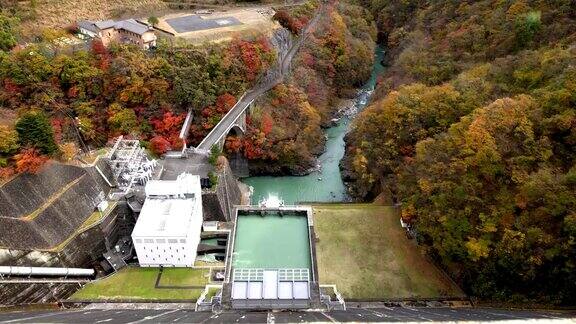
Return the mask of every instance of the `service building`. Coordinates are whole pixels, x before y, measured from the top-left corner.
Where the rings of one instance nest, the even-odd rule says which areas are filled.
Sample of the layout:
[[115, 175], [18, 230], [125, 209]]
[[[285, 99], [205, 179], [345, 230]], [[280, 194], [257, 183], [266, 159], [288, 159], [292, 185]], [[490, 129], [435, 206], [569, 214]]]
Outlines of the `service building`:
[[150, 180], [146, 185], [145, 190], [146, 198], [132, 234], [132, 238], [140, 266], [151, 267], [165, 266], [170, 267], [192, 267], [196, 257], [196, 253], [200, 238], [203, 219], [200, 176], [183, 173], [175, 180], [168, 181], [164, 180]]

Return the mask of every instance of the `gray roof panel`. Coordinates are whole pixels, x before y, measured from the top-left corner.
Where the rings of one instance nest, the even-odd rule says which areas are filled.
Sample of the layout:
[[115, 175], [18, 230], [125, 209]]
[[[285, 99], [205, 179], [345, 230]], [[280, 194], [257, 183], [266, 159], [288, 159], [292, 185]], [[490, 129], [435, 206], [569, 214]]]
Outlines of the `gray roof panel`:
[[107, 20], [103, 21], [99, 21], [94, 23], [96, 26], [97, 27], [102, 30], [103, 29], [107, 29], [113, 27], [114, 27], [115, 23], [113, 20]]
[[77, 24], [79, 28], [82, 28], [95, 33], [98, 33], [99, 30], [98, 29], [94, 23], [94, 22], [87, 20], [80, 20], [82, 21], [78, 21]]
[[114, 27], [117, 29], [122, 29], [141, 35], [150, 30], [149, 27], [143, 24], [137, 22], [136, 20], [132, 19], [127, 19], [129, 20], [125, 20], [117, 22]]

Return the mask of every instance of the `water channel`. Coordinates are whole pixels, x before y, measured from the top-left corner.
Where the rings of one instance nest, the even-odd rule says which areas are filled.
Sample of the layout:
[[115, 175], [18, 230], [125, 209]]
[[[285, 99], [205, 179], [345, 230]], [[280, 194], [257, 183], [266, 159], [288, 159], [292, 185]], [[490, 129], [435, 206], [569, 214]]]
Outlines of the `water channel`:
[[[253, 188], [251, 203], [256, 204], [269, 196], [279, 197], [287, 204], [292, 204], [300, 202], [341, 202], [347, 200], [347, 191], [340, 174], [339, 163], [344, 155], [345, 148], [344, 137], [349, 128], [351, 120], [356, 114], [351, 114], [346, 117], [341, 118], [336, 125], [326, 130], [327, 139], [325, 152], [318, 159], [320, 169], [305, 176], [283, 176], [279, 177], [267, 176], [249, 177], [241, 180]], [[361, 111], [367, 104], [376, 84], [377, 77], [386, 69], [381, 64], [384, 54], [384, 49], [378, 45], [375, 50], [375, 58], [371, 76], [360, 90], [356, 102], [356, 112]]]

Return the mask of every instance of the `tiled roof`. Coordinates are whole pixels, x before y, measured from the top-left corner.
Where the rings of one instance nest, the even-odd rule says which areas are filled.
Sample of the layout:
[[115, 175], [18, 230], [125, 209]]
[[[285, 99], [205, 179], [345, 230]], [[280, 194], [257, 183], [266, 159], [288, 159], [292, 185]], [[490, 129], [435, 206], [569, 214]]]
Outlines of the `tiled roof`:
[[149, 27], [143, 24], [137, 22], [137, 21], [133, 19], [129, 19], [127, 20], [119, 21], [114, 25], [115, 29], [122, 29], [141, 35], [150, 30]]
[[84, 20], [78, 21], [78, 27], [97, 33], [102, 30], [106, 29], [113, 28], [117, 30], [124, 30], [141, 35], [151, 30], [150, 27], [144, 24], [140, 23], [133, 19], [126, 19], [128, 20], [117, 21], [109, 20], [93, 22], [92, 21]]
[[77, 24], [79, 28], [82, 28], [92, 32], [96, 33], [99, 31], [94, 22], [86, 20], [82, 20], [77, 22]]
[[113, 27], [116, 23], [115, 21], [111, 20], [104, 20], [106, 21], [101, 21], [95, 22], [96, 27], [97, 27], [102, 30], [105, 29], [107, 29]]

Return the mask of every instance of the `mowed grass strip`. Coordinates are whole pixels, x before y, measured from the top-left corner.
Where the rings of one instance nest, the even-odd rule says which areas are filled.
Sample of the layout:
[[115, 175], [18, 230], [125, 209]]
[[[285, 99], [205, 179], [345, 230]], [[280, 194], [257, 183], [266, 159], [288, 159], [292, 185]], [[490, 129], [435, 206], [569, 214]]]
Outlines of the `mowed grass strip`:
[[462, 291], [442, 274], [437, 268], [424, 258], [415, 244], [406, 238], [404, 231], [400, 226], [398, 213], [393, 207], [365, 204], [338, 204], [334, 205], [314, 205], [314, 228], [319, 241], [316, 245], [320, 284], [335, 284], [345, 299], [392, 299], [416, 297], [425, 298], [433, 298], [443, 296], [463, 296]]
[[[107, 278], [89, 283], [81, 289], [71, 296], [69, 300], [182, 300], [196, 300], [204, 289], [177, 289], [155, 288], [156, 281], [159, 270], [158, 268], [148, 268], [128, 267], [121, 270], [117, 273]], [[209, 269], [175, 268], [165, 269], [162, 279], [162, 284], [166, 286], [165, 279], [173, 285], [204, 285], [208, 283]], [[167, 272], [168, 276], [164, 277]]]

